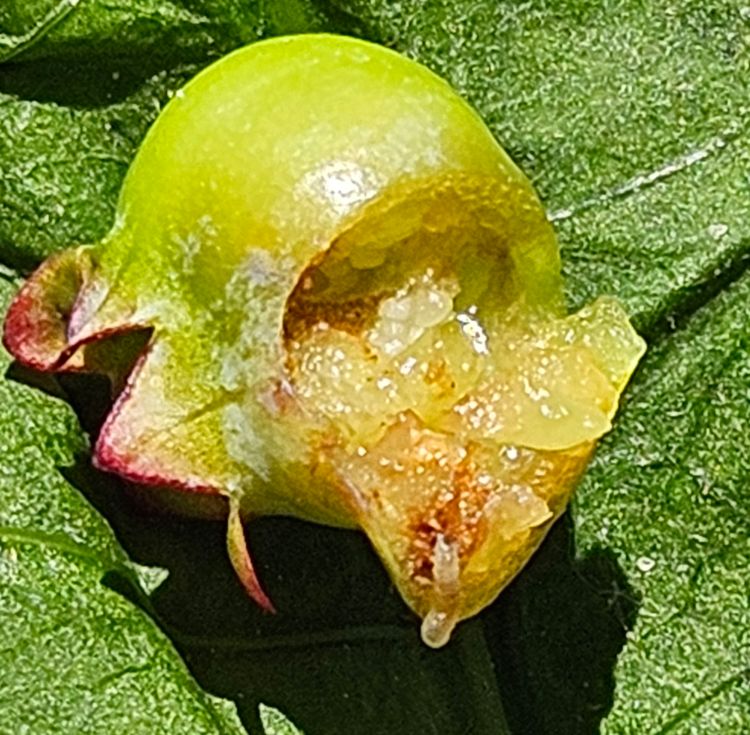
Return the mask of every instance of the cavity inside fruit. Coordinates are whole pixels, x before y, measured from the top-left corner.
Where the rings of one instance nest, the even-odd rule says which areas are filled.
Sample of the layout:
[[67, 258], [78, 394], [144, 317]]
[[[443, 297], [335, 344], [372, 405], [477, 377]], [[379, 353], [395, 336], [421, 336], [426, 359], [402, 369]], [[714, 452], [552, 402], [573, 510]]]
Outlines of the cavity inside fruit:
[[304, 418], [328, 436], [319, 457], [333, 468], [334, 482], [357, 499], [358, 519], [389, 567], [404, 597], [423, 618], [422, 635], [430, 646], [445, 644], [455, 623], [484, 607], [518, 571], [555, 517], [560, 513], [598, 438], [610, 428], [622, 384], [640, 357], [642, 345], [618, 303], [604, 298], [579, 314], [568, 317], [526, 303], [517, 285], [522, 279], [499, 230], [465, 221], [460, 229], [418, 227], [392, 243], [371, 232], [365, 242], [338, 243], [301, 277], [286, 309], [285, 341], [289, 382]]

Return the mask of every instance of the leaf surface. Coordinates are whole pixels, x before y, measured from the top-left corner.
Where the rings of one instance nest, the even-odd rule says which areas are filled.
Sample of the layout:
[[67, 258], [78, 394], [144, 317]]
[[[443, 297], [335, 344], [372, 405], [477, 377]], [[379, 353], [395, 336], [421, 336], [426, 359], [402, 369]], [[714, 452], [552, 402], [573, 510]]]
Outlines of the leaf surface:
[[[101, 504], [133, 560], [172, 572], [151, 598], [163, 624], [205, 688], [236, 700], [247, 725], [260, 731], [259, 701], [277, 706], [308, 733], [502, 733], [505, 709], [511, 733], [741, 733], [750, 729], [747, 517], [749, 340], [747, 263], [750, 256], [750, 145], [747, 137], [750, 12], [737, 0], [641, 3], [531, 0], [525, 3], [356, 0], [268, 2], [264, 11], [240, 2], [80, 2], [37, 0], [0, 9], [0, 52], [15, 62], [0, 65], [0, 256], [10, 280], [54, 250], [99, 238], [108, 230], [121, 180], [144, 133], [171, 92], [213, 57], [263, 33], [310, 30], [351, 31], [388, 44], [431, 66], [469, 98], [540, 191], [560, 233], [570, 301], [577, 306], [604, 292], [620, 297], [653, 346], [625, 402], [621, 417], [580, 488], [570, 524], [559, 526], [529, 568], [480, 621], [468, 624], [449, 648], [436, 654], [421, 649], [406, 614], [363, 541], [356, 536], [279, 519], [265, 519], [251, 529], [255, 556], [282, 615], [263, 619], [242, 597], [223, 558], [221, 531], [210, 524], [146, 518], [119, 500], [116, 481], [96, 479]], [[25, 524], [39, 534], [70, 527], [73, 538], [127, 566], [103, 522], [54, 470], [86, 447], [76, 424], [58, 402], [8, 383], [13, 408], [0, 421], [7, 466], [24, 479]], [[94, 593], [106, 615], [139, 616], [130, 604], [99, 585], [103, 567], [85, 563], [87, 572], [71, 572], [72, 600]], [[40, 608], [34, 620], [52, 632], [66, 609], [61, 601]], [[52, 715], [66, 702], [45, 688]], [[65, 12], [48, 28], [43, 19], [61, 7]], [[42, 651], [31, 647], [28, 660], [41, 661]], [[57, 483], [68, 506], [56, 506]], [[141, 676], [124, 674], [118, 687]]]
[[681, 734], [710, 732], [741, 733], [750, 727], [750, 672], [748, 581], [750, 577], [749, 507], [747, 485], [750, 450], [746, 429], [750, 422], [750, 335], [747, 304], [750, 298], [750, 274], [746, 274], [683, 324], [684, 328], [654, 347], [621, 420], [617, 439], [605, 443], [578, 492], [574, 513], [580, 554], [604, 546], [612, 551], [641, 601], [635, 623], [615, 670], [617, 685], [614, 708], [604, 723], [603, 733], [652, 732]]

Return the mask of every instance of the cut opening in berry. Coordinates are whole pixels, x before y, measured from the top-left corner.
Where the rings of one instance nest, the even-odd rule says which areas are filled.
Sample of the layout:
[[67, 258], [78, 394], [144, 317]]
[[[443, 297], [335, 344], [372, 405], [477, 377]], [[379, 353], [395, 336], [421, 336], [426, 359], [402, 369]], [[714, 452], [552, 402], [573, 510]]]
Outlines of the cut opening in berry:
[[321, 257], [304, 271], [287, 305], [284, 327], [289, 368], [299, 401], [332, 422], [351, 445], [370, 444], [378, 440], [401, 412], [410, 411], [431, 426], [474, 385], [490, 352], [489, 335], [498, 330], [515, 303], [523, 298], [523, 281], [510, 240], [511, 232], [498, 227], [484, 210], [490, 205], [481, 192], [446, 186], [427, 189], [370, 211], [343, 233]]
[[[537, 251], [547, 247], [546, 224], [515, 216], [512, 229], [502, 214], [502, 200], [489, 201], [483, 191], [433, 186], [428, 194], [416, 194], [366, 214], [303, 273], [288, 302], [284, 327], [289, 384], [304, 416], [329, 434], [323, 456], [363, 509], [361, 523], [405, 590], [405, 596], [424, 618], [423, 636], [430, 645], [442, 645], [459, 618], [489, 600], [477, 598], [474, 582], [501, 564], [496, 594], [524, 561], [530, 533], [547, 526], [561, 509], [597, 438], [608, 430], [623, 382], [643, 348], [616, 302], [604, 300], [575, 316], [565, 317], [558, 310], [557, 271], [539, 273]], [[540, 297], [534, 278], [551, 285], [546, 305]]]

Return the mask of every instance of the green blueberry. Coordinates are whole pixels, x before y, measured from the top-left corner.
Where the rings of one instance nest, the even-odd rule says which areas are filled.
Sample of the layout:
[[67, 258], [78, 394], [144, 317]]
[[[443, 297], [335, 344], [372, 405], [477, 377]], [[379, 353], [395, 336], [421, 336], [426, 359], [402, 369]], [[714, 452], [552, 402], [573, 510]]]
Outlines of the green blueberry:
[[[344, 37], [313, 35], [273, 39], [241, 49], [208, 68], [175, 94], [148, 134], [124, 182], [113, 228], [102, 242], [53, 255], [20, 291], [5, 321], [5, 344], [17, 360], [44, 371], [87, 370], [109, 373], [119, 392], [94, 448], [96, 465], [146, 486], [223, 499], [228, 517], [228, 550], [240, 579], [256, 602], [271, 610], [245, 547], [243, 520], [262, 514], [285, 514], [335, 526], [364, 529], [408, 605], [423, 619], [422, 636], [432, 646], [444, 645], [456, 623], [487, 606], [526, 562], [564, 507], [600, 436], [609, 431], [620, 394], [645, 348], [619, 305], [609, 297], [566, 317], [555, 235], [530, 185], [474, 112], [447, 84], [423, 67], [379, 46]], [[119, 348], [125, 335], [146, 332], [149, 341], [131, 371]]]

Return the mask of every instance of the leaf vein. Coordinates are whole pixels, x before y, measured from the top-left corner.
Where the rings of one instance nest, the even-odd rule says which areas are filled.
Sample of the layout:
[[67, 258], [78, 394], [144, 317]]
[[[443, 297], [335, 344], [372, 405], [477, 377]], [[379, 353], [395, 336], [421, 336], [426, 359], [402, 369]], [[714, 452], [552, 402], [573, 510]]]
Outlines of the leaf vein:
[[0, 51], [0, 63], [6, 62], [22, 53], [43, 39], [50, 31], [80, 5], [84, 0], [62, 0], [51, 9], [35, 26], [25, 33], [13, 37], [6, 34], [0, 34], [0, 50], [4, 45], [5, 49]]
[[675, 158], [648, 172], [639, 174], [601, 192], [588, 196], [578, 203], [549, 213], [547, 218], [553, 223], [572, 218], [582, 212], [599, 205], [607, 204], [614, 200], [622, 199], [648, 188], [720, 153], [742, 137], [741, 132], [731, 127], [714, 137], [701, 147], [693, 149]]
[[701, 708], [722, 694], [736, 684], [750, 677], [750, 668], [746, 668], [726, 678], [718, 684], [704, 696], [696, 700], [690, 705], [678, 713], [667, 722], [655, 735], [666, 735], [694, 714]]
[[109, 557], [93, 552], [88, 548], [74, 541], [68, 536], [51, 534], [34, 529], [11, 526], [0, 526], [0, 538], [9, 541], [51, 548], [68, 555], [73, 556], [91, 564], [109, 570], [118, 570], [127, 571], [126, 567], [121, 560], [117, 560], [114, 554]]

